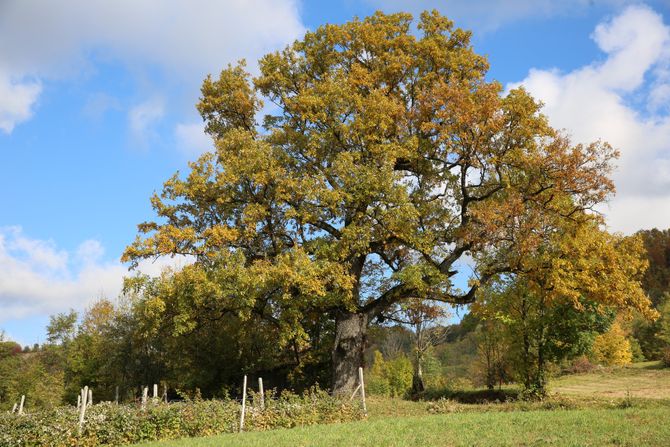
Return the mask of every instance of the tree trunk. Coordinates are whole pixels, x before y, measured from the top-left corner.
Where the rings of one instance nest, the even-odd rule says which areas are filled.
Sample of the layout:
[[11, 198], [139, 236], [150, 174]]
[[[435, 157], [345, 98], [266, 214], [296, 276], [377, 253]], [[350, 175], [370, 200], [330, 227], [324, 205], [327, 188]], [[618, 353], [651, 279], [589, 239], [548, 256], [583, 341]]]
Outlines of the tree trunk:
[[412, 386], [412, 393], [415, 395], [421, 394], [425, 391], [425, 387], [423, 378], [422, 365], [422, 361], [417, 355], [417, 362], [414, 373], [413, 377]]
[[332, 389], [334, 395], [341, 394], [351, 394], [358, 385], [358, 368], [363, 366], [364, 360], [364, 354], [368, 321], [368, 316], [364, 313], [356, 313], [342, 312], [337, 316], [336, 323], [336, 334], [334, 346], [332, 353], [333, 374]]
[[412, 383], [412, 394], [417, 395], [423, 393], [425, 389], [423, 377], [423, 369], [422, 371], [424, 353], [427, 348], [424, 343], [423, 322], [419, 320], [415, 325], [415, 358], [414, 373]]

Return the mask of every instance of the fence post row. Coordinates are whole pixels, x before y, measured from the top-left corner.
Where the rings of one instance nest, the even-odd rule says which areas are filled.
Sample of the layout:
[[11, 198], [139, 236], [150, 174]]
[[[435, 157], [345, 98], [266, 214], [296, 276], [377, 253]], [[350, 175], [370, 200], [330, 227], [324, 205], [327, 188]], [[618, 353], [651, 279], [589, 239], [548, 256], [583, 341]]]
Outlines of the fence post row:
[[[92, 392], [92, 388], [85, 386], [77, 397], [77, 408], [79, 411], [79, 432], [82, 429], [85, 417], [86, 409], [93, 404]], [[367, 417], [367, 412], [363, 371], [363, 367], [359, 367], [358, 373], [359, 377], [359, 383], [352, 395], [351, 400], [360, 389], [363, 411]], [[244, 375], [243, 384], [240, 420], [240, 432], [244, 431], [244, 425], [246, 409], [247, 391], [247, 375]], [[260, 403], [260, 408], [264, 409], [265, 405], [263, 379], [259, 376], [258, 380]], [[142, 386], [142, 399], [141, 403], [142, 409], [146, 408], [149, 390], [148, 386]], [[18, 414], [22, 416], [25, 400], [25, 395], [22, 395], [18, 409]], [[158, 400], [158, 384], [153, 384], [153, 398]], [[118, 406], [119, 401], [119, 386], [116, 386], [115, 393], [115, 401]], [[167, 385], [165, 385], [163, 396], [167, 404]], [[11, 411], [14, 414], [17, 410], [17, 405], [15, 402]]]

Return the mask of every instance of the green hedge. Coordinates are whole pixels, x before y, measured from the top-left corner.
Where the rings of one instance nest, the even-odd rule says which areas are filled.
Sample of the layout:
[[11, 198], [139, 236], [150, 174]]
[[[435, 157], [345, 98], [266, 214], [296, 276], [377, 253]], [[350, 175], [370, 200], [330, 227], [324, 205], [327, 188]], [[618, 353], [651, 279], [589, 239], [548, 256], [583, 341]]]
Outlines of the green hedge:
[[[5, 413], [0, 416], [0, 446], [92, 447], [96, 446], [132, 444], [138, 442], [212, 435], [239, 431], [240, 403], [233, 400], [197, 400], [185, 402], [166, 404], [162, 403], [148, 404], [144, 410], [134, 405], [118, 405], [107, 403], [96, 404], [87, 410], [85, 422], [82, 432], [78, 433], [78, 411], [73, 407], [63, 407], [19, 416]], [[245, 417], [245, 431], [254, 431], [357, 420], [364, 417], [358, 403], [339, 400], [320, 390], [313, 390], [301, 396], [285, 392], [279, 396], [266, 399], [266, 407], [262, 411], [258, 406], [248, 405]]]

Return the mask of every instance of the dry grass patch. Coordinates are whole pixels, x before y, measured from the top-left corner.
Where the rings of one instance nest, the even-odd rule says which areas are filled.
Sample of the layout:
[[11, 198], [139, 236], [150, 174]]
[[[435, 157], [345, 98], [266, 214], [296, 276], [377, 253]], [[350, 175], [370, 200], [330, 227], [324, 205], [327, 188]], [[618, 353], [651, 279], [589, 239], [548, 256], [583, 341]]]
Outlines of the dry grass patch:
[[659, 399], [670, 399], [670, 369], [660, 369], [659, 362], [646, 362], [642, 364], [635, 364], [630, 366], [617, 368], [608, 368], [588, 373], [563, 376], [554, 380], [551, 385], [552, 391], [561, 394], [612, 398], [629, 397]]

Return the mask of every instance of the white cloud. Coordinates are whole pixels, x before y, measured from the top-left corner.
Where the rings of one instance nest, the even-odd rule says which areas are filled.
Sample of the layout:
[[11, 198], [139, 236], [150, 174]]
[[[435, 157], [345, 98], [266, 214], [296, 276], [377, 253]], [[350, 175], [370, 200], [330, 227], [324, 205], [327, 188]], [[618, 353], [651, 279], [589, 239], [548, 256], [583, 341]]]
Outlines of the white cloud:
[[612, 229], [629, 233], [642, 228], [670, 228], [670, 108], [660, 102], [670, 85], [667, 73], [668, 56], [670, 52], [670, 28], [664, 24], [661, 16], [646, 6], [629, 6], [619, 15], [598, 25], [592, 37], [607, 57], [602, 61], [596, 62], [567, 73], [562, 73], [557, 70], [542, 70], [532, 69], [524, 80], [507, 88], [522, 84], [537, 98], [545, 103], [544, 111], [555, 127], [566, 129], [576, 142], [588, 142], [603, 138], [622, 152], [614, 177], [618, 195], [604, 210], [608, 217], [608, 223]]
[[[77, 310], [83, 309], [101, 296], [113, 299], [117, 297], [121, 290], [123, 277], [129, 275], [128, 269], [117, 261], [103, 261], [104, 249], [98, 240], [86, 240], [72, 253], [57, 248], [53, 241], [47, 241], [31, 238], [25, 235], [20, 227], [0, 227], [0, 318], [0, 322], [19, 319], [37, 315], [47, 315], [73, 308]], [[166, 266], [181, 267], [192, 260], [183, 258], [161, 258], [154, 262], [148, 261], [141, 262], [138, 270], [143, 273], [156, 276]]]
[[85, 265], [89, 265], [93, 264], [97, 262], [101, 259], [104, 254], [104, 249], [99, 241], [90, 239], [92, 240], [87, 240], [81, 243], [77, 249], [76, 254], [76, 258], [81, 261]]
[[186, 155], [191, 156], [197, 156], [213, 148], [213, 142], [211, 137], [205, 133], [203, 122], [197, 122], [195, 123], [178, 123], [175, 128], [175, 136], [178, 148]]
[[153, 134], [153, 126], [165, 116], [165, 106], [163, 98], [152, 98], [136, 105], [131, 108], [128, 113], [128, 117], [129, 127], [135, 140], [141, 143], [146, 143]]
[[[216, 73], [228, 63], [247, 57], [251, 63], [268, 51], [282, 47], [302, 34], [305, 30], [300, 21], [297, 0], [142, 0], [67, 0], [58, 2], [37, 0], [3, 0], [0, 4], [0, 65], [4, 71], [0, 76], [0, 127], [7, 134], [17, 124], [30, 118], [32, 108], [40, 92], [40, 79], [67, 79], [92, 71], [94, 60], [120, 61], [139, 73], [159, 67], [179, 82], [197, 85], [207, 73]], [[27, 77], [36, 80], [19, 82]]]
[[33, 108], [42, 89], [41, 84], [36, 81], [16, 81], [6, 74], [0, 71], [0, 129], [7, 134], [11, 133], [16, 125], [31, 118], [33, 114]]
[[422, 11], [435, 9], [439, 10], [448, 17], [456, 22], [456, 26], [476, 29], [480, 32], [491, 31], [510, 23], [529, 18], [541, 18], [568, 15], [578, 15], [595, 6], [604, 5], [620, 5], [633, 2], [636, 0], [564, 0], [560, 1], [552, 0], [458, 0], [367, 0], [368, 3], [387, 12], [404, 11], [410, 11], [416, 18]]

